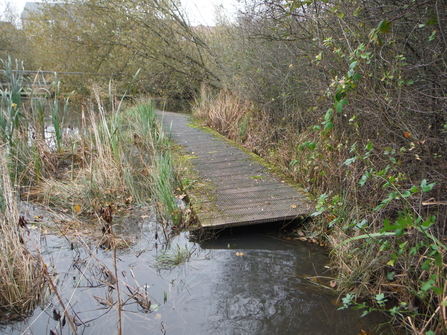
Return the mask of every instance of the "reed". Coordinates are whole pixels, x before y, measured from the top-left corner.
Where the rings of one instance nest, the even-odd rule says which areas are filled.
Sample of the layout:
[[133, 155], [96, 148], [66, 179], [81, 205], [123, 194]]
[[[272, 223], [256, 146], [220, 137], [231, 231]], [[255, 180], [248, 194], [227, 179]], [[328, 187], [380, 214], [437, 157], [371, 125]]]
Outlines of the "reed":
[[[0, 215], [0, 314], [8, 318], [28, 315], [39, 301], [41, 290], [45, 282], [49, 283], [57, 296], [56, 286], [46, 268], [37, 245], [28, 246], [17, 224], [25, 219], [18, 219], [17, 200], [19, 196], [80, 215], [83, 211], [92, 212], [106, 205], [117, 207], [125, 205], [157, 203], [161, 215], [175, 223], [182, 221], [174, 194], [176, 181], [168, 137], [163, 131], [150, 100], [139, 101], [134, 107], [124, 108], [123, 100], [116, 106], [112, 103], [112, 111], [107, 111], [98, 90], [94, 91], [93, 102], [87, 101], [83, 108], [83, 116], [87, 115], [90, 122], [83, 122], [84, 127], [78, 134], [68, 138], [63, 124], [69, 104], [68, 98], [61, 104], [61, 85], [55, 73], [53, 84], [43, 83], [42, 88], [36, 88], [38, 81], [35, 77], [29, 106], [31, 113], [26, 113], [25, 107], [15, 103], [16, 96], [7, 89], [1, 92], [0, 135], [0, 174], [1, 178]], [[49, 115], [54, 129], [53, 134], [45, 133], [45, 119]], [[10, 75], [21, 74], [9, 66]], [[77, 330], [67, 315], [74, 334]], [[12, 80], [15, 85], [21, 82], [15, 76]], [[17, 93], [23, 89], [12, 86]], [[63, 311], [68, 312], [59, 298]], [[116, 261], [116, 246], [114, 246], [114, 256]]]
[[55, 80], [53, 84], [55, 91], [54, 99], [50, 105], [50, 111], [51, 121], [53, 126], [54, 132], [55, 143], [57, 150], [59, 153], [62, 151], [63, 131], [63, 127], [69, 104], [70, 97], [64, 99], [64, 104], [62, 110], [62, 112], [60, 107], [61, 83], [57, 78], [57, 74], [55, 74]]
[[187, 246], [183, 247], [177, 244], [177, 245], [169, 250], [162, 253], [156, 258], [157, 264], [157, 268], [166, 270], [171, 269], [176, 266], [186, 263], [189, 261], [194, 251], [188, 248]]
[[175, 190], [176, 182], [173, 172], [173, 164], [171, 155], [168, 151], [167, 153], [161, 153], [157, 154], [157, 168], [153, 177], [154, 179], [153, 193], [156, 199], [159, 200], [160, 211], [165, 218], [172, 221], [173, 225], [180, 225], [182, 217], [181, 212], [177, 203], [177, 199], [174, 197], [173, 190]]
[[15, 70], [11, 58], [8, 58], [8, 60], [4, 61], [2, 59], [3, 67], [2, 73], [7, 85], [6, 89], [0, 89], [1, 101], [0, 126], [0, 138], [4, 141], [8, 141], [11, 147], [13, 144], [13, 135], [21, 120], [21, 93], [23, 89], [24, 73], [23, 63], [15, 61]]
[[99, 111], [95, 111], [92, 104], [90, 105], [89, 120], [89, 127], [85, 128], [83, 138], [77, 141], [85, 145], [79, 146], [73, 144], [63, 150], [64, 155], [59, 154], [58, 159], [65, 157], [66, 165], [70, 165], [71, 169], [63, 174], [59, 173], [59, 178], [45, 177], [32, 193], [33, 199], [61, 208], [72, 209], [77, 206], [88, 212], [106, 204], [122, 205], [131, 203], [146, 204], [151, 202], [156, 204], [160, 214], [163, 218], [176, 224], [180, 224], [182, 214], [178, 207], [174, 192], [177, 185], [169, 140], [165, 134], [155, 113], [151, 101], [146, 100], [140, 101], [134, 106], [122, 110], [117, 117], [115, 113], [108, 114], [99, 94], [95, 94], [95, 104]]
[[2, 321], [8, 321], [18, 318], [22, 318], [29, 314], [39, 302], [41, 295], [40, 295], [44, 282], [41, 265], [36, 256], [29, 252], [26, 241], [18, 224], [25, 225], [23, 218], [19, 218], [17, 203], [17, 195], [11, 182], [7, 162], [9, 161], [6, 148], [3, 145], [0, 149], [0, 168], [1, 186], [2, 192], [1, 197], [0, 224], [1, 237], [0, 238], [0, 309], [2, 318], [7, 319]]
[[248, 123], [250, 119], [250, 112], [253, 108], [252, 104], [247, 101], [245, 101], [230, 91], [225, 89], [220, 91], [215, 95], [212, 90], [204, 85], [201, 86], [200, 96], [196, 100], [193, 109], [194, 115], [206, 123], [210, 127], [234, 140], [244, 139], [247, 131]]
[[[132, 143], [125, 151], [125, 160], [126, 166], [124, 170], [127, 172], [125, 180], [128, 188], [133, 190], [132, 196], [140, 201], [144, 198], [147, 199], [150, 197], [156, 201], [159, 212], [166, 220], [171, 220], [176, 225], [180, 224], [182, 215], [177, 203], [174, 193], [178, 183], [176, 179], [171, 147], [168, 136], [166, 136], [156, 115], [151, 101], [142, 101], [133, 107], [126, 110], [122, 115], [122, 121], [124, 131], [121, 132], [123, 137], [127, 136], [127, 140], [123, 138], [124, 143]], [[128, 172], [133, 171], [133, 178]]]

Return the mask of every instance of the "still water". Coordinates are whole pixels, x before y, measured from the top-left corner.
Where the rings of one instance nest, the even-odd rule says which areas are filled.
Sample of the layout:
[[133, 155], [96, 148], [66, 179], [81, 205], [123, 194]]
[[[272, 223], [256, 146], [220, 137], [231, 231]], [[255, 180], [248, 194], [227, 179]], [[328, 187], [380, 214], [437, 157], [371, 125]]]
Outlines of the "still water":
[[[360, 318], [357, 312], [350, 310], [338, 310], [337, 298], [326, 289], [317, 286], [305, 278], [320, 275], [331, 275], [324, 271], [328, 261], [325, 250], [317, 246], [285, 238], [278, 228], [255, 227], [222, 232], [218, 238], [199, 243], [191, 241], [187, 232], [166, 239], [151, 209], [134, 209], [122, 214], [120, 223], [113, 227], [117, 235], [123, 237], [130, 243], [128, 247], [117, 252], [117, 270], [122, 308], [122, 324], [123, 334], [229, 334], [266, 334], [349, 335], [390, 333], [378, 330], [379, 317]], [[40, 242], [43, 255], [50, 271], [55, 273], [54, 280], [69, 314], [74, 318], [78, 334], [117, 334], [117, 297], [113, 278], [114, 270], [113, 251], [98, 247], [98, 239], [84, 232], [64, 236], [46, 233], [40, 224], [40, 228], [32, 229], [34, 238]], [[51, 329], [55, 334], [73, 334], [67, 322], [62, 328], [62, 322], [54, 320], [54, 310], [61, 311], [60, 303], [53, 292], [45, 292], [45, 299], [27, 319], [0, 328], [0, 332], [7, 334], [50, 334]], [[186, 261], [176, 266], [170, 261], [181, 253]], [[92, 222], [92, 231], [101, 231]]]

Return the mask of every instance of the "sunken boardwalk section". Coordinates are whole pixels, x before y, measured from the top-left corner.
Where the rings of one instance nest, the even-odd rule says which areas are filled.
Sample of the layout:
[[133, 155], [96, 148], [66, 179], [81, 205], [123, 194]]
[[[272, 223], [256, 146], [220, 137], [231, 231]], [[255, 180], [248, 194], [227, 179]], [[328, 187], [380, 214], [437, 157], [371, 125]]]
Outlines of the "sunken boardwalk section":
[[190, 117], [184, 114], [165, 112], [158, 112], [160, 117], [167, 132], [171, 132], [172, 139], [183, 147], [187, 154], [191, 156], [193, 165], [202, 180], [209, 184], [211, 189], [206, 195], [200, 194], [190, 194], [191, 204], [203, 228], [222, 228], [272, 222], [282, 222], [287, 223], [298, 218], [311, 214], [314, 210], [313, 206], [301, 189], [290, 185], [271, 173], [268, 168], [255, 160], [248, 154], [216, 135], [190, 126]]

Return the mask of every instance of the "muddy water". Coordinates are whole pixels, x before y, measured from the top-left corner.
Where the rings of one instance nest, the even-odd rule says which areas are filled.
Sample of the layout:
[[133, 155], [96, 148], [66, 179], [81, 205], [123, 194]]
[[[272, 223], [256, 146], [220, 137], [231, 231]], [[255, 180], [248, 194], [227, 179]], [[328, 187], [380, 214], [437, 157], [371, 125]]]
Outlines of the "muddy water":
[[[260, 227], [223, 233], [218, 239], [207, 241], [201, 244], [191, 242], [186, 232], [173, 237], [167, 242], [151, 211], [138, 210], [122, 216], [122, 224], [114, 227], [117, 234], [135, 243], [117, 252], [117, 269], [122, 307], [122, 324], [123, 334], [329, 334], [361, 334], [362, 330], [379, 335], [377, 318], [359, 318], [359, 314], [351, 310], [339, 311], [336, 298], [325, 289], [320, 288], [305, 278], [325, 274], [324, 267], [328, 261], [325, 250], [299, 241], [287, 240], [275, 229], [268, 230]], [[73, 317], [79, 334], [117, 334], [117, 306], [116, 285], [113, 279], [114, 267], [112, 251], [98, 247], [98, 240], [84, 234], [63, 237], [53, 234], [44, 234], [41, 224], [39, 229], [32, 229], [33, 237], [40, 242], [45, 261], [52, 272], [60, 294], [69, 314]], [[45, 299], [32, 315], [23, 321], [0, 328], [0, 332], [7, 334], [50, 334], [51, 329], [57, 334], [73, 334], [67, 322], [62, 328], [62, 322], [54, 320], [54, 310], [61, 311], [60, 303], [53, 292], [45, 292]], [[179, 253], [189, 256], [189, 260], [179, 265], [175, 265], [167, 261]]]

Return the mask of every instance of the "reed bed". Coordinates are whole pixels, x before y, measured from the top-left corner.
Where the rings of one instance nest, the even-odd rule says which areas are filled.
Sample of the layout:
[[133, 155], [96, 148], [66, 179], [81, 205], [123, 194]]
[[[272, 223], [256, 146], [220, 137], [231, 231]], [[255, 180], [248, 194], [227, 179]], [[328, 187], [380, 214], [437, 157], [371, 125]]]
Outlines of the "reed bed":
[[[90, 226], [98, 236], [101, 231], [109, 243], [105, 246], [98, 242], [103, 248], [112, 249], [115, 260], [117, 244], [121, 239], [112, 232], [112, 213], [117, 209], [131, 208], [138, 205], [155, 205], [164, 221], [163, 232], [169, 228], [167, 223], [181, 224], [182, 211], [178, 206], [174, 193], [177, 181], [171, 154], [171, 145], [158, 120], [150, 100], [141, 100], [130, 106], [115, 98], [111, 83], [108, 89], [110, 104], [105, 103], [100, 87], [92, 86], [93, 96], [85, 98], [82, 106], [81, 125], [78, 131], [72, 131], [65, 123], [70, 98], [62, 98], [62, 89], [55, 73], [53, 84], [45, 83], [45, 89], [36, 89], [38, 82], [36, 75], [30, 95], [31, 99], [26, 105], [21, 102], [20, 93], [24, 90], [20, 85], [25, 79], [18, 62], [13, 72], [10, 59], [3, 72], [5, 78], [11, 81], [10, 87], [1, 91], [0, 132], [0, 171], [2, 191], [0, 198], [0, 305], [1, 323], [28, 315], [39, 301], [45, 283], [49, 283], [74, 333], [76, 329], [72, 319], [59, 296], [51, 275], [46, 268], [37, 242], [27, 243], [28, 236], [25, 218], [19, 216], [18, 201], [33, 201], [50, 207], [55, 211], [69, 215], [77, 222], [84, 217], [90, 222], [97, 218], [98, 225]], [[78, 223], [58, 228], [67, 235], [71, 225], [74, 230], [79, 228]], [[117, 286], [118, 315], [121, 308], [121, 297]], [[49, 119], [53, 132], [46, 131]], [[122, 330], [118, 321], [118, 334]]]
[[7, 165], [8, 160], [5, 145], [0, 148], [0, 173], [2, 194], [1, 195], [0, 228], [0, 322], [5, 322], [26, 317], [40, 301], [42, 288], [44, 284], [41, 264], [36, 255], [30, 252], [27, 243], [27, 237], [23, 234], [26, 224], [23, 217], [19, 217], [17, 202], [17, 193], [11, 182]]
[[96, 111], [92, 103], [86, 103], [88, 110], [85, 117], [89, 126], [80, 131], [85, 135], [64, 141], [72, 143], [71, 147], [53, 157], [56, 161], [54, 164], [56, 173], [48, 173], [42, 177], [40, 183], [29, 189], [27, 195], [33, 200], [77, 214], [92, 213], [109, 204], [116, 208], [132, 204], [156, 204], [160, 208], [167, 206], [171, 210], [159, 212], [169, 221], [171, 213], [176, 209], [171, 206], [175, 203], [174, 193], [176, 180], [170, 156], [168, 139], [164, 134], [158, 121], [150, 101], [143, 101], [112, 116], [107, 113], [102, 102], [98, 98]]

